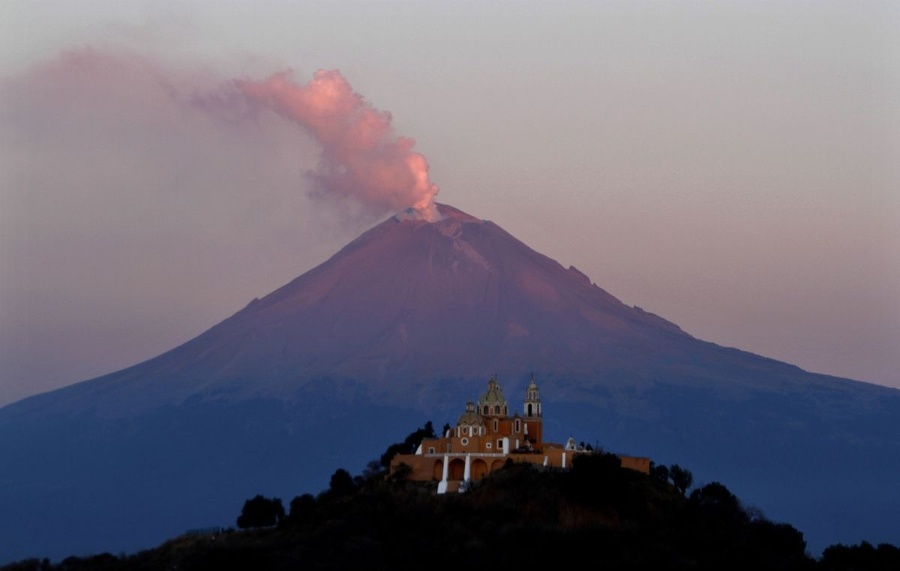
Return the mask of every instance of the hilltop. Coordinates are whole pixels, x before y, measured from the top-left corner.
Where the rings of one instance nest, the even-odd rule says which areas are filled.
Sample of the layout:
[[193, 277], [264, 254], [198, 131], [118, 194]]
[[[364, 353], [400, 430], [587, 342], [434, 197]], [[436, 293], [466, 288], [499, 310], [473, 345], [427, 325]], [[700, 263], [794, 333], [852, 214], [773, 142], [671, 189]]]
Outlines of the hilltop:
[[512, 463], [471, 485], [465, 493], [436, 495], [434, 485], [388, 477], [375, 461], [364, 474], [353, 478], [342, 468], [333, 473], [329, 488], [314, 496], [306, 493], [291, 500], [288, 512], [271, 520], [278, 525], [241, 530], [229, 529], [201, 530], [168, 540], [157, 547], [129, 555], [100, 554], [87, 557], [69, 557], [56, 564], [32, 558], [2, 567], [1, 571], [137, 571], [166, 569], [201, 570], [229, 568], [274, 571], [292, 569], [367, 569], [458, 568], [463, 561], [490, 568], [586, 566], [609, 569], [648, 569], [687, 570], [716, 569], [791, 570], [896, 569], [900, 563], [900, 549], [891, 545], [830, 546], [821, 558], [810, 557], [802, 533], [790, 524], [770, 521], [759, 511], [744, 505], [725, 485], [714, 481], [687, 492], [674, 486], [657, 466], [650, 475], [620, 467], [617, 456], [598, 451], [577, 457], [570, 470]]

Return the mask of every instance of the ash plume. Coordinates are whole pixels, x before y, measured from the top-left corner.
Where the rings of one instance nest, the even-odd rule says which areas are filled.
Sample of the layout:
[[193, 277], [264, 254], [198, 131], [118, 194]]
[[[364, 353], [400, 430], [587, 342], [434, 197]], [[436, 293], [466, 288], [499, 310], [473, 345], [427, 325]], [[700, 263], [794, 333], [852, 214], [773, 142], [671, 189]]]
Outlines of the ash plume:
[[328, 199], [355, 201], [372, 214], [381, 214], [410, 207], [420, 211], [425, 219], [433, 221], [440, 218], [434, 199], [439, 187], [430, 180], [428, 163], [423, 155], [413, 150], [415, 140], [395, 134], [390, 113], [376, 109], [359, 94], [337, 70], [318, 70], [308, 83], [302, 85], [292, 80], [290, 72], [277, 73], [262, 81], [237, 80], [233, 84], [252, 106], [268, 109], [297, 124], [313, 135], [321, 147], [321, 156], [316, 168], [306, 173], [313, 183], [313, 195]]

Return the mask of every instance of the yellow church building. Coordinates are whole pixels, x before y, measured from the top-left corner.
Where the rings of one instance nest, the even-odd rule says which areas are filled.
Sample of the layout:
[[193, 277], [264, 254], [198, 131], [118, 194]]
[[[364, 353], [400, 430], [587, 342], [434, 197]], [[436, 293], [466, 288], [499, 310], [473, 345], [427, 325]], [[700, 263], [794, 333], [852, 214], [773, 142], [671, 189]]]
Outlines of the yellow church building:
[[[437, 493], [461, 491], [467, 482], [478, 480], [503, 466], [507, 461], [524, 462], [555, 468], [569, 468], [576, 455], [592, 452], [574, 443], [574, 438], [569, 438], [565, 445], [543, 442], [543, 414], [538, 387], [532, 377], [525, 391], [522, 410], [510, 413], [509, 406], [495, 375], [488, 382], [487, 389], [476, 402], [468, 402], [455, 427], [449, 429], [440, 438], [424, 439], [414, 454], [397, 454], [391, 461], [390, 472], [393, 476], [400, 470], [407, 471], [406, 479], [417, 481], [432, 481], [437, 483]], [[623, 467], [646, 473], [650, 471], [650, 458], [619, 456]]]

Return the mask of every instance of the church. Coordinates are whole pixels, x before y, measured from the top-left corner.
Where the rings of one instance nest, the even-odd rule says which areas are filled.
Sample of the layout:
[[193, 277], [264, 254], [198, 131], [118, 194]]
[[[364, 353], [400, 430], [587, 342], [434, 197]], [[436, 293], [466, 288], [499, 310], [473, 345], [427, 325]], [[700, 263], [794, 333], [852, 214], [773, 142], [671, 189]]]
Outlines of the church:
[[[530, 463], [548, 467], [564, 469], [570, 467], [576, 455], [592, 452], [576, 444], [572, 437], [564, 444], [543, 442], [543, 414], [539, 391], [533, 376], [525, 390], [521, 411], [512, 412], [495, 375], [489, 379], [486, 390], [476, 402], [468, 402], [455, 427], [450, 427], [440, 438], [424, 439], [414, 454], [398, 454], [391, 460], [390, 473], [395, 474], [400, 470], [408, 470], [407, 479], [415, 481], [432, 481], [437, 483], [437, 493], [462, 491], [468, 482], [475, 481], [500, 468], [508, 461]], [[620, 456], [623, 467], [646, 473], [650, 470], [650, 458]]]

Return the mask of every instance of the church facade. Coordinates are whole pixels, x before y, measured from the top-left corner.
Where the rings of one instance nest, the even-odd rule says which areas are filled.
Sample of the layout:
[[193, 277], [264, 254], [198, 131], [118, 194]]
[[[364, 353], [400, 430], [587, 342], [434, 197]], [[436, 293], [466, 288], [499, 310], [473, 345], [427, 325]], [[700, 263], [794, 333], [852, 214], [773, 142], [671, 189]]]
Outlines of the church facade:
[[[496, 377], [492, 377], [477, 402], [468, 402], [455, 427], [448, 428], [440, 438], [424, 439], [414, 454], [398, 454], [391, 460], [390, 473], [395, 474], [400, 470], [408, 470], [406, 478], [410, 480], [436, 482], [438, 494], [462, 490], [467, 482], [478, 480], [504, 465], [507, 461], [526, 462], [552, 468], [569, 468], [576, 455], [592, 452], [575, 444], [574, 438], [569, 438], [565, 444], [543, 442], [543, 413], [538, 386], [533, 377], [526, 388], [521, 410], [512, 411], [502, 392]], [[623, 467], [649, 473], [650, 458], [620, 456]]]

